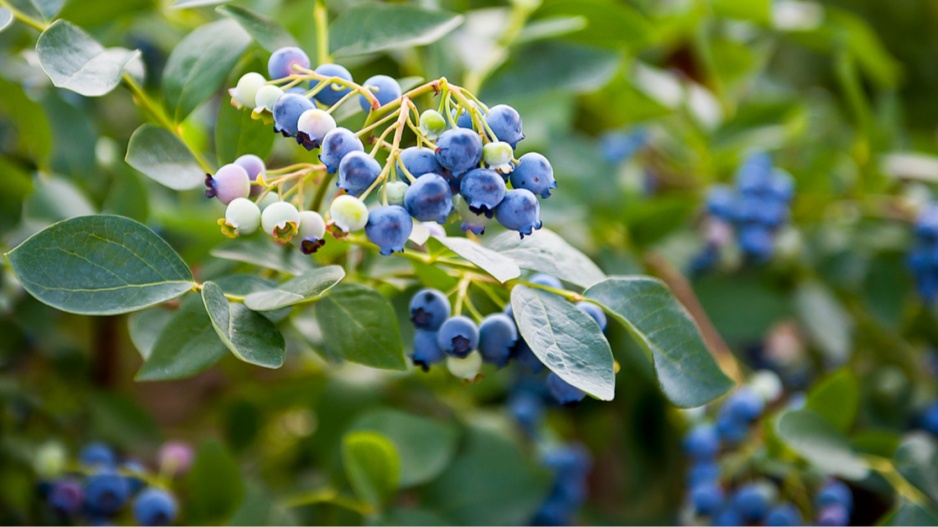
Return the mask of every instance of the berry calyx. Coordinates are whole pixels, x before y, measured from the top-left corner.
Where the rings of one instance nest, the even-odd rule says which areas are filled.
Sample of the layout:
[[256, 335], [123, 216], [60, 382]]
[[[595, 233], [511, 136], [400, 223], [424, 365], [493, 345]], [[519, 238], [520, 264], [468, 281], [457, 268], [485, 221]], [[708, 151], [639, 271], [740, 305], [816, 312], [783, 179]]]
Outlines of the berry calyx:
[[325, 244], [326, 223], [321, 215], [315, 211], [306, 210], [299, 213], [299, 223], [297, 236], [300, 240], [300, 245], [301, 251], [305, 254], [312, 254]]
[[290, 241], [297, 232], [300, 219], [299, 212], [295, 206], [291, 203], [283, 201], [279, 201], [270, 205], [263, 210], [261, 220], [262, 228], [266, 233], [271, 234], [276, 241], [284, 244]]
[[443, 351], [449, 355], [461, 358], [465, 358], [468, 354], [478, 346], [479, 336], [478, 328], [473, 320], [465, 316], [459, 315], [449, 318], [441, 325], [438, 334], [438, 344]]

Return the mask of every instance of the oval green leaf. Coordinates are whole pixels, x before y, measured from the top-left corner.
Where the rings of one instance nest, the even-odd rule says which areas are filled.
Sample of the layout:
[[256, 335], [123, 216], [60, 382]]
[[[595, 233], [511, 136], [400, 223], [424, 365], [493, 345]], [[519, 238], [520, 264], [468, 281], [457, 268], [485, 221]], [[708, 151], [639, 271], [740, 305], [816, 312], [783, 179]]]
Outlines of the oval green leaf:
[[256, 292], [247, 296], [244, 302], [247, 307], [256, 311], [269, 311], [315, 300], [342, 280], [346, 274], [341, 266], [332, 265], [307, 272], [284, 283], [275, 289]]
[[300, 275], [316, 268], [309, 257], [287, 246], [281, 246], [267, 236], [257, 236], [234, 240], [212, 249], [211, 255], [218, 258], [246, 263], [292, 275]]
[[5, 255], [24, 288], [41, 302], [66, 312], [88, 315], [112, 315], [135, 311], [176, 298], [193, 288], [192, 275], [185, 263], [167, 242], [142, 224], [120, 216], [98, 215], [73, 218], [54, 224], [33, 236]]
[[818, 413], [823, 416], [842, 432], [846, 432], [852, 425], [858, 411], [859, 395], [859, 385], [856, 377], [850, 370], [844, 369], [828, 377], [814, 386], [809, 393], [807, 398], [806, 407]]
[[547, 229], [541, 229], [522, 239], [514, 232], [506, 232], [493, 239], [489, 248], [515, 261], [520, 268], [546, 273], [569, 283], [586, 288], [605, 279], [605, 274], [588, 257], [565, 241], [562, 237]]
[[11, 11], [6, 8], [0, 7], [0, 31], [2, 31], [12, 23], [14, 17]]
[[135, 377], [139, 381], [159, 381], [186, 378], [201, 372], [218, 362], [228, 354], [228, 349], [218, 336], [201, 300], [195, 296], [186, 299], [165, 325], [157, 337], [145, 362]]
[[377, 506], [387, 501], [397, 489], [400, 475], [400, 460], [394, 444], [382, 435], [372, 432], [351, 432], [342, 439], [342, 460], [350, 484], [357, 495], [364, 501], [372, 505]]
[[174, 190], [188, 190], [196, 188], [204, 184], [205, 174], [189, 150], [183, 142], [166, 129], [150, 124], [144, 124], [137, 129], [130, 138], [125, 160], [131, 166], [152, 179], [165, 186]]
[[244, 30], [248, 32], [258, 44], [268, 51], [273, 52], [282, 47], [298, 46], [297, 42], [290, 33], [277, 22], [267, 17], [258, 14], [246, 8], [235, 5], [228, 5], [215, 8], [218, 12], [238, 22]]
[[520, 277], [520, 268], [511, 258], [486, 248], [471, 240], [464, 238], [440, 236], [434, 236], [435, 240], [453, 252], [477, 266], [502, 283]]
[[162, 83], [165, 103], [172, 118], [177, 122], [184, 120], [191, 112], [221, 86], [251, 42], [251, 38], [235, 20], [220, 20], [199, 27], [180, 41], [169, 56], [164, 70]]
[[281, 334], [270, 320], [251, 310], [243, 304], [229, 302], [220, 286], [212, 282], [204, 282], [202, 290], [202, 299], [218, 337], [236, 357], [245, 362], [268, 368], [279, 368], [283, 364], [285, 352], [285, 342]]
[[597, 324], [587, 315], [565, 299], [551, 293], [517, 285], [511, 292], [511, 305], [520, 333], [536, 356], [551, 370], [568, 383], [601, 400], [610, 400], [614, 399], [615, 377], [613, 356], [608, 342]]
[[246, 154], [256, 155], [263, 159], [268, 155], [272, 148], [275, 135], [261, 120], [253, 119], [250, 111], [240, 110], [223, 100], [219, 105], [215, 130], [215, 142], [217, 157], [219, 165], [233, 162], [237, 157]]
[[126, 67], [140, 52], [119, 48], [106, 49], [81, 29], [63, 20], [58, 20], [49, 26], [39, 37], [36, 47], [41, 66], [56, 87], [64, 88], [89, 97], [101, 96], [113, 90], [120, 82]]
[[392, 49], [427, 45], [445, 36], [462, 22], [462, 16], [445, 11], [428, 9], [413, 5], [370, 3], [348, 9], [330, 25], [330, 44], [334, 55], [343, 56], [370, 53]]
[[148, 359], [158, 338], [163, 332], [175, 312], [162, 308], [155, 308], [133, 313], [128, 319], [128, 332], [132, 342], [144, 361]]
[[405, 371], [406, 365], [397, 318], [393, 308], [387, 299], [376, 290], [360, 285], [344, 284], [335, 288], [327, 295], [322, 297], [315, 305], [316, 316], [322, 333], [323, 343], [329, 354], [341, 357], [349, 361], [371, 367]]
[[869, 471], [868, 465], [853, 451], [846, 437], [821, 415], [811, 410], [786, 411], [779, 419], [777, 425], [777, 432], [780, 439], [819, 470], [827, 474], [840, 476], [852, 480], [860, 480], [866, 477]]
[[724, 394], [734, 385], [718, 367], [702, 338], [696, 325], [683, 307], [673, 296], [665, 284], [655, 279], [644, 277], [611, 277], [588, 289], [583, 295], [599, 304], [628, 330], [631, 335], [651, 357], [661, 390], [673, 404], [682, 407], [693, 407], [702, 405]]

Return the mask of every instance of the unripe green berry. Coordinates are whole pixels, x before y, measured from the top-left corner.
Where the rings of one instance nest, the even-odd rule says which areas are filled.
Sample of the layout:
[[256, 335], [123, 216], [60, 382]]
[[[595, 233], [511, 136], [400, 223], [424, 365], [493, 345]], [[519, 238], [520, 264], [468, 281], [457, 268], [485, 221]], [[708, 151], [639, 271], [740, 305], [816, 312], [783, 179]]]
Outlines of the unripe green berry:
[[235, 88], [229, 91], [233, 99], [239, 106], [253, 108], [256, 104], [256, 96], [259, 90], [266, 85], [266, 79], [260, 74], [253, 71], [242, 76], [239, 80]]
[[410, 187], [402, 181], [395, 181], [386, 183], [386, 191], [388, 203], [395, 205], [403, 205], [406, 190]]
[[275, 104], [280, 97], [284, 94], [283, 90], [276, 86], [270, 85], [265, 85], [258, 90], [255, 97], [255, 112], [258, 113], [265, 111], [272, 112]]
[[478, 235], [482, 234], [485, 228], [492, 219], [483, 214], [477, 214], [471, 211], [465, 199], [458, 194], [454, 199], [455, 209], [459, 215], [462, 221], [461, 227], [463, 231], [470, 231]]
[[453, 356], [447, 356], [447, 367], [452, 375], [470, 382], [475, 380], [482, 366], [483, 360], [481, 354], [477, 351], [473, 351], [464, 358], [460, 358]]
[[229, 203], [223, 220], [219, 220], [223, 234], [232, 238], [242, 235], [246, 235], [255, 232], [260, 225], [261, 221], [261, 212], [258, 206], [253, 202], [246, 198], [237, 198]]
[[330, 213], [333, 223], [345, 232], [353, 232], [362, 230], [367, 223], [369, 213], [366, 205], [359, 198], [349, 195], [340, 195], [334, 199], [330, 206]]
[[437, 110], [427, 109], [420, 116], [420, 124], [419, 129], [427, 139], [434, 140], [447, 129], [447, 124], [445, 119]]
[[267, 207], [262, 213], [262, 227], [265, 232], [271, 234], [275, 240], [281, 243], [287, 243], [297, 232], [297, 228], [300, 221], [300, 217], [299, 212], [295, 206], [288, 202], [279, 201]]
[[513, 156], [513, 150], [509, 144], [501, 141], [497, 141], [486, 144], [483, 148], [483, 158], [486, 164], [494, 170], [501, 172], [510, 172], [512, 168], [511, 163]]
[[67, 454], [63, 446], [57, 442], [48, 442], [40, 446], [36, 453], [34, 459], [34, 468], [39, 476], [44, 479], [52, 479], [58, 476], [65, 470], [67, 463]]
[[280, 201], [279, 196], [274, 192], [270, 192], [264, 196], [258, 204], [258, 205], [262, 212], [264, 210], [271, 205]]

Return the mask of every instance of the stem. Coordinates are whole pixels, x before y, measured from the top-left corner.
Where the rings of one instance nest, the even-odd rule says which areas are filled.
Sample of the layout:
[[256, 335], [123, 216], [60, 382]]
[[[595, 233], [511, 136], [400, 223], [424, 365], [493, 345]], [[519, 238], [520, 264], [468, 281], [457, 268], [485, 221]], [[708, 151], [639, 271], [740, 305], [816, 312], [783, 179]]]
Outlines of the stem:
[[328, 191], [329, 184], [332, 179], [332, 175], [326, 172], [324, 176], [320, 181], [317, 188], [316, 193], [310, 206], [310, 210], [316, 211], [318, 212]]
[[330, 62], [329, 49], [328, 11], [324, 0], [316, 0], [313, 10], [313, 15], [316, 34], [317, 50], [317, 59], [319, 64], [324, 64]]
[[862, 455], [863, 459], [869, 463], [872, 469], [879, 473], [892, 485], [896, 492], [910, 501], [916, 504], [928, 508], [930, 499], [916, 487], [909, 482], [896, 468], [893, 462], [888, 459], [873, 455]]
[[463, 305], [467, 298], [468, 293], [468, 289], [470, 282], [469, 278], [464, 276], [459, 282], [457, 286], [457, 295], [452, 312], [456, 315], [461, 315]]
[[364, 515], [369, 515], [373, 513], [371, 506], [349, 497], [341, 496], [335, 489], [329, 488], [294, 496], [283, 501], [282, 505], [287, 508], [292, 508], [325, 503], [334, 505]]

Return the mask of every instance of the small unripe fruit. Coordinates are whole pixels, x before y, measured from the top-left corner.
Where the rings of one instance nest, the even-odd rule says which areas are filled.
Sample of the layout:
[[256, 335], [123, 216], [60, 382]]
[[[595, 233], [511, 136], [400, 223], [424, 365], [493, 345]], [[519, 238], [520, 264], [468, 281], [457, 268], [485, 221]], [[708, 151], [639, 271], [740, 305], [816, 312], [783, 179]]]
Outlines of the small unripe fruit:
[[298, 119], [296, 141], [308, 150], [320, 147], [326, 134], [336, 128], [336, 123], [331, 114], [317, 108], [304, 111]]
[[293, 204], [288, 202], [280, 201], [272, 204], [263, 210], [262, 215], [262, 227], [265, 232], [271, 234], [275, 240], [281, 243], [289, 242], [297, 232], [300, 219], [299, 212]]
[[492, 169], [504, 173], [512, 171], [511, 161], [514, 155], [513, 150], [508, 143], [500, 141], [487, 143], [483, 148], [483, 161]]
[[470, 210], [469, 205], [462, 196], [458, 195], [454, 197], [455, 209], [459, 215], [462, 221], [461, 228], [464, 232], [470, 231], [477, 235], [483, 234], [486, 226], [492, 220], [484, 214], [478, 214]]
[[447, 129], [447, 123], [445, 118], [438, 112], [432, 109], [427, 109], [420, 116], [420, 121], [419, 129], [429, 140], [434, 140]]
[[239, 80], [235, 88], [228, 91], [234, 100], [240, 107], [254, 107], [257, 93], [262, 88], [266, 85], [266, 79], [260, 74], [253, 71], [242, 76]]
[[261, 221], [261, 212], [259, 207], [253, 202], [246, 198], [238, 198], [229, 203], [225, 213], [225, 218], [218, 221], [221, 227], [222, 233], [231, 238], [255, 232], [260, 225]]
[[452, 375], [470, 382], [474, 381], [481, 369], [483, 360], [481, 355], [478, 351], [473, 351], [463, 358], [452, 356], [447, 356], [447, 367]]
[[205, 194], [207, 198], [216, 197], [223, 203], [227, 205], [236, 198], [245, 198], [250, 195], [251, 187], [251, 183], [250, 178], [246, 170], [240, 166], [232, 163], [223, 166], [213, 175], [207, 175], [205, 181], [206, 189]]
[[299, 213], [300, 219], [298, 230], [298, 236], [300, 240], [301, 251], [305, 254], [311, 254], [324, 245], [326, 239], [324, 239], [326, 228], [325, 222], [323, 218], [318, 212], [306, 210]]
[[277, 100], [284, 94], [284, 91], [279, 87], [271, 85], [265, 85], [258, 90], [256, 94], [254, 103], [255, 107], [254, 112], [259, 113], [265, 110], [272, 113]]
[[330, 213], [333, 223], [345, 232], [353, 232], [362, 230], [367, 223], [369, 214], [367, 207], [360, 199], [350, 195], [340, 195], [334, 199], [330, 206]]
[[404, 181], [394, 181], [386, 184], [386, 189], [387, 199], [389, 204], [398, 205], [403, 205], [405, 194], [409, 187]]
[[237, 158], [233, 163], [240, 166], [246, 170], [252, 183], [251, 188], [251, 195], [256, 197], [262, 190], [262, 186], [254, 184], [258, 177], [266, 173], [266, 167], [264, 161], [258, 156], [251, 154], [246, 154]]

